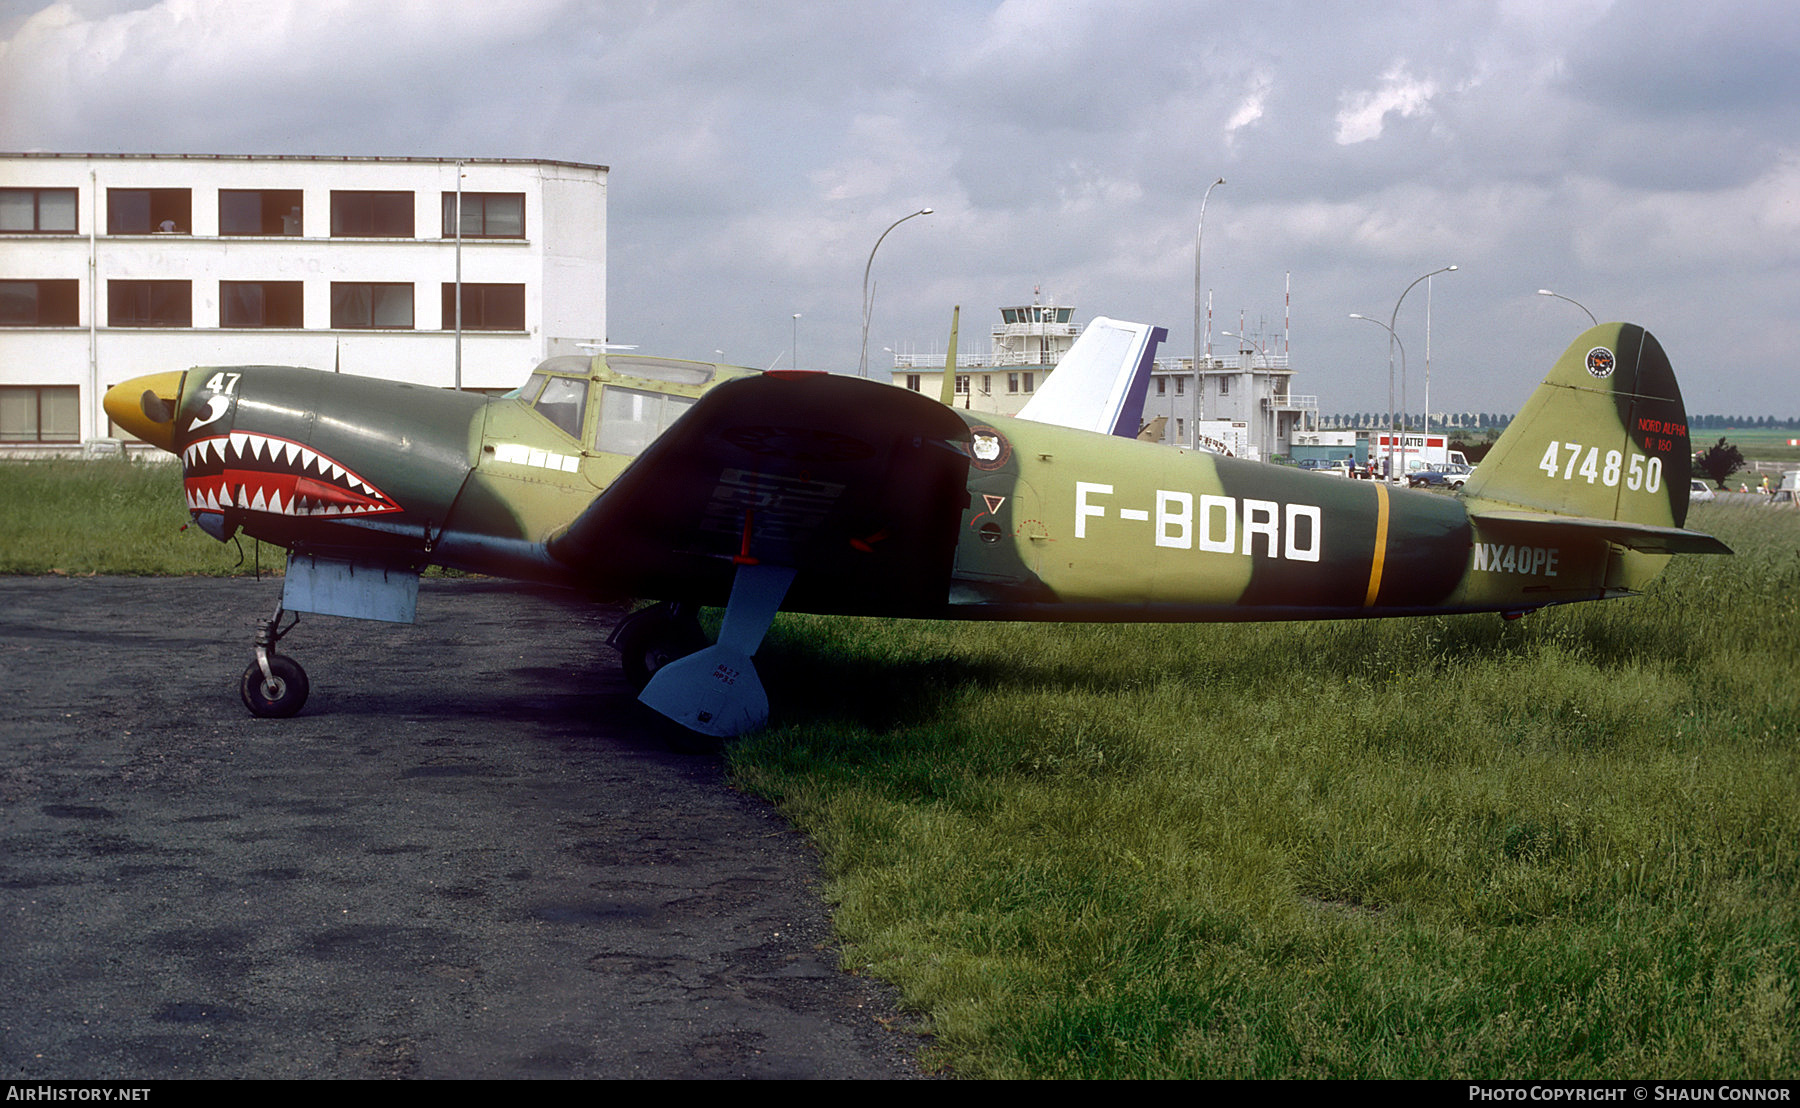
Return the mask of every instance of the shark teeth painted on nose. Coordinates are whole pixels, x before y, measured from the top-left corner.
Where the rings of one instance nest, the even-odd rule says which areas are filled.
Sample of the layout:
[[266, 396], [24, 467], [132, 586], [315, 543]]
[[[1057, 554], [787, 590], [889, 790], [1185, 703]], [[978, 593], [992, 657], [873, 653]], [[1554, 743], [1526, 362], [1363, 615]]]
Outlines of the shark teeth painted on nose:
[[295, 517], [358, 517], [402, 511], [402, 507], [368, 481], [330, 457], [291, 440], [247, 431], [198, 439], [181, 451], [188, 509], [218, 511], [232, 508]]

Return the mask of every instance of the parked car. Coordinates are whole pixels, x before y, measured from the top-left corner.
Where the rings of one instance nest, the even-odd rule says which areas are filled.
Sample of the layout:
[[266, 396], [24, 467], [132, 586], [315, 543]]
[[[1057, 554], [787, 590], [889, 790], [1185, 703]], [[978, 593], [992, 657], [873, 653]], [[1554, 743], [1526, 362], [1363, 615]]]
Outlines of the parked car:
[[1426, 487], [1447, 487], [1453, 489], [1460, 489], [1468, 479], [1468, 473], [1452, 471], [1457, 467], [1446, 466], [1440, 469], [1428, 469], [1418, 470], [1408, 474], [1408, 485], [1413, 488]]
[[1690, 493], [1689, 497], [1690, 503], [1697, 502], [1708, 502], [1716, 500], [1716, 494], [1708, 482], [1699, 478], [1692, 478], [1690, 482]]

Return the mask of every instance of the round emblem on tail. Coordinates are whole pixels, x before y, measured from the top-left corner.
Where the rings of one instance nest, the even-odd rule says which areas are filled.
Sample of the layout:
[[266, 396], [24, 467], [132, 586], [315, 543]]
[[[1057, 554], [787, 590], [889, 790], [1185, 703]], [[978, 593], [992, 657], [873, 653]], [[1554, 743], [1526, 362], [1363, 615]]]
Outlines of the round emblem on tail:
[[1596, 378], [1607, 378], [1614, 372], [1616, 365], [1615, 355], [1610, 349], [1603, 347], [1595, 347], [1588, 352], [1586, 358], [1586, 364], [1589, 374]]

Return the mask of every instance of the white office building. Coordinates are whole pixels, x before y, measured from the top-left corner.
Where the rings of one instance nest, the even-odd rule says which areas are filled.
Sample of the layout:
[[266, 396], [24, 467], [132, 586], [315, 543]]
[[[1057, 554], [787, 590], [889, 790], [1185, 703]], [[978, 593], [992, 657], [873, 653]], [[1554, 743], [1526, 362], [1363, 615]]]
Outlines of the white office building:
[[517, 386], [539, 360], [606, 340], [606, 166], [553, 161], [361, 157], [59, 154], [0, 154], [0, 458], [114, 437], [99, 401], [107, 387], [134, 376], [215, 364], [292, 364], [444, 387], [502, 391]]
[[1264, 461], [1289, 454], [1296, 434], [1317, 430], [1318, 397], [1291, 393], [1292, 370], [1286, 354], [1241, 349], [1234, 355], [1204, 359], [1197, 375], [1191, 358], [1155, 363], [1144, 411], [1145, 420], [1165, 419], [1161, 441]]

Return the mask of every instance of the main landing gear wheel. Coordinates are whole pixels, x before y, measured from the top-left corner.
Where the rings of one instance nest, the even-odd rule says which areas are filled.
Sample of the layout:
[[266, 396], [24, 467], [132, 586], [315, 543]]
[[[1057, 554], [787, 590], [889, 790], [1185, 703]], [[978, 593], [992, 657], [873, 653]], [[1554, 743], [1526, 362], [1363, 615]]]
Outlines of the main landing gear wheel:
[[265, 676], [261, 660], [253, 661], [244, 672], [240, 685], [242, 700], [252, 715], [268, 718], [282, 718], [294, 716], [305, 703], [309, 692], [309, 681], [303, 669], [293, 658], [272, 654], [267, 657], [269, 674]]
[[641, 693], [657, 671], [667, 664], [707, 647], [708, 641], [700, 628], [693, 607], [663, 602], [634, 612], [622, 620], [608, 641], [619, 653], [623, 670], [634, 691]]

